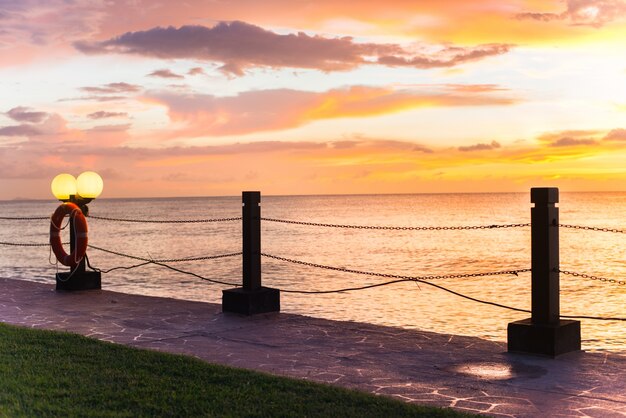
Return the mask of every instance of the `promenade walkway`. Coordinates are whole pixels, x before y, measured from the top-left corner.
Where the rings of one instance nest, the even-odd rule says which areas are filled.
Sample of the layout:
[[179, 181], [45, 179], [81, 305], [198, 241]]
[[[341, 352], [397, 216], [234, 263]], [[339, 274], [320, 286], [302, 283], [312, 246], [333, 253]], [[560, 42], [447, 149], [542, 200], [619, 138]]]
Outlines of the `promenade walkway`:
[[108, 291], [56, 292], [53, 285], [0, 278], [0, 322], [29, 327], [68, 331], [107, 341], [138, 347], [196, 356], [206, 361], [343, 386], [414, 402], [444, 406], [496, 416], [527, 417], [626, 417], [626, 356], [604, 353], [570, 353], [554, 359], [506, 353], [506, 344], [473, 338], [347, 322], [333, 321], [283, 313], [248, 317], [222, 313], [220, 305], [117, 293]]

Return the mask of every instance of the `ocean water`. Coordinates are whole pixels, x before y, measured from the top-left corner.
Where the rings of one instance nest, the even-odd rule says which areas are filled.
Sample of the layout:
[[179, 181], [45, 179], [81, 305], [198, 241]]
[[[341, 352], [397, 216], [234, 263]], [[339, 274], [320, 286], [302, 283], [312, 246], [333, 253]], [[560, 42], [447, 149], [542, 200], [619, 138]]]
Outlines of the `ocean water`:
[[[348, 269], [413, 276], [474, 273], [530, 268], [530, 228], [424, 231], [325, 228], [263, 221], [262, 226], [262, 252], [278, 256]], [[321, 223], [398, 226], [469, 226], [530, 222], [530, 198], [528, 193], [512, 194], [444, 194], [320, 196], [262, 196], [262, 217]], [[360, 291], [312, 295], [281, 293], [282, 311], [339, 320], [346, 320], [474, 336], [505, 342], [507, 323], [530, 315], [473, 302], [424, 284], [407, 282]], [[209, 256], [241, 251], [241, 221], [189, 224], [122, 223], [89, 218], [89, 244], [131, 255], [155, 259]], [[90, 204], [91, 216], [149, 219], [205, 219], [241, 216], [241, 196], [170, 199], [98, 199]], [[561, 269], [626, 281], [626, 234], [560, 228]], [[126, 270], [116, 270], [103, 275], [103, 288], [108, 290], [220, 303], [222, 290], [228, 287], [153, 265]], [[626, 286], [561, 274], [561, 314], [626, 318]], [[282, 289], [303, 290], [330, 290], [385, 282], [384, 278], [328, 270], [263, 258], [263, 285]], [[560, 223], [626, 229], [626, 193], [560, 193]], [[436, 280], [437, 284], [472, 297], [530, 310], [530, 273], [511, 275]], [[54, 283], [54, 272], [68, 269], [55, 263], [48, 247], [17, 247], [0, 245], [0, 277]], [[615, 321], [582, 320], [583, 349], [626, 353], [626, 323]], [[241, 257], [170, 264], [210, 279], [241, 283]], [[48, 242], [49, 221], [0, 221], [0, 242], [43, 243]], [[59, 202], [49, 201], [0, 201], [0, 216], [47, 216], [53, 212]], [[138, 261], [91, 249], [88, 253], [92, 265], [101, 269], [136, 265]]]

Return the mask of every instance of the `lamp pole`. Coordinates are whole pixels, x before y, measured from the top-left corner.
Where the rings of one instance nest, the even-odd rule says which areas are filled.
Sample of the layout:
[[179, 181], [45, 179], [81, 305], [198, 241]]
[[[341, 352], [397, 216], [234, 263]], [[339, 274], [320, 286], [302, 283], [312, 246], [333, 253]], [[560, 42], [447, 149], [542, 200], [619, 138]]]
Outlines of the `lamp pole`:
[[[95, 172], [84, 172], [76, 179], [68, 174], [61, 174], [55, 177], [51, 185], [53, 194], [62, 202], [75, 204], [80, 210], [81, 214], [71, 213], [69, 227], [70, 235], [70, 247], [73, 254], [78, 254], [79, 239], [84, 239], [83, 245], [87, 246], [87, 226], [85, 217], [90, 213], [87, 204], [100, 195], [103, 187], [102, 178]], [[86, 271], [87, 256], [86, 251], [76, 265], [61, 261], [74, 267], [68, 272], [56, 273], [56, 290], [82, 290], [101, 289], [101, 273], [97, 271]], [[77, 236], [75, 216], [80, 216], [81, 228], [81, 237]], [[57, 225], [55, 234], [59, 232], [60, 225]], [[60, 247], [60, 237], [56, 243]], [[63, 211], [59, 218], [62, 222]], [[63, 204], [58, 210], [62, 208]]]

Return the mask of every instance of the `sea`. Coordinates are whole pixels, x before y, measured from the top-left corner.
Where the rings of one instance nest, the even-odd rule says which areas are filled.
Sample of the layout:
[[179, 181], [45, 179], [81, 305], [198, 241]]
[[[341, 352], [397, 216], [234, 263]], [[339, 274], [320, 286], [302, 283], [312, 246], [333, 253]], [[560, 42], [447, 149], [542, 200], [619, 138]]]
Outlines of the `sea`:
[[[397, 230], [329, 227], [262, 221], [262, 253], [338, 269], [328, 269], [271, 258], [262, 257], [262, 285], [286, 290], [321, 291], [368, 286], [394, 279], [340, 270], [344, 269], [412, 277], [457, 275], [528, 269], [531, 263], [530, 227], [471, 229], [448, 229], [444, 227], [520, 224], [530, 223], [530, 193], [491, 193], [485, 194], [322, 195], [314, 196], [261, 196], [262, 218], [326, 224], [369, 226], [438, 227], [424, 230]], [[361, 290], [322, 294], [281, 293], [281, 312], [318, 317], [506, 341], [507, 323], [526, 318], [529, 314], [470, 300], [426, 283], [408, 281]], [[626, 318], [626, 285], [618, 283], [626, 281], [626, 233], [560, 227], [560, 269], [593, 277], [560, 274], [561, 315]], [[87, 251], [91, 266], [104, 270], [127, 266], [102, 275], [103, 290], [217, 303], [221, 303], [222, 291], [242, 282], [241, 256], [167, 263], [181, 272], [152, 264], [135, 267], [142, 261], [93, 249]], [[89, 245], [131, 256], [150, 259], [174, 259], [213, 256], [241, 252], [241, 220], [203, 223], [132, 223], [89, 218]], [[217, 197], [118, 199], [97, 199], [89, 204], [91, 216], [143, 220], [191, 220], [241, 217], [242, 210], [241, 196]], [[48, 246], [34, 247], [10, 246], [5, 243], [47, 244], [49, 237], [49, 220], [0, 220], [0, 260], [0, 277], [54, 284], [55, 272], [69, 269], [57, 263]], [[472, 298], [522, 309], [531, 309], [531, 275], [527, 273], [430, 279], [425, 281]], [[560, 224], [626, 230], [626, 192], [560, 193]], [[582, 319], [582, 349], [626, 354], [626, 321]], [[47, 217], [53, 213], [59, 201], [0, 201], [0, 217]]]

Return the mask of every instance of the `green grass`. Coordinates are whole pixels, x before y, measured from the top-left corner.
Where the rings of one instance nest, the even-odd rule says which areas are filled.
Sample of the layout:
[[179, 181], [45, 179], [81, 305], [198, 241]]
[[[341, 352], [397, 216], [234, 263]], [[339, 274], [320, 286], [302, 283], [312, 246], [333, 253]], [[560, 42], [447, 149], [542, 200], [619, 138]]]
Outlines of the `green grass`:
[[450, 417], [467, 416], [451, 410], [411, 405], [391, 399], [319, 384], [209, 364], [193, 358], [138, 349], [102, 342], [72, 334], [21, 328], [0, 324], [0, 416], [101, 416], [124, 417], [153, 416], [194, 416], [301, 417], [322, 416], [345, 417]]

